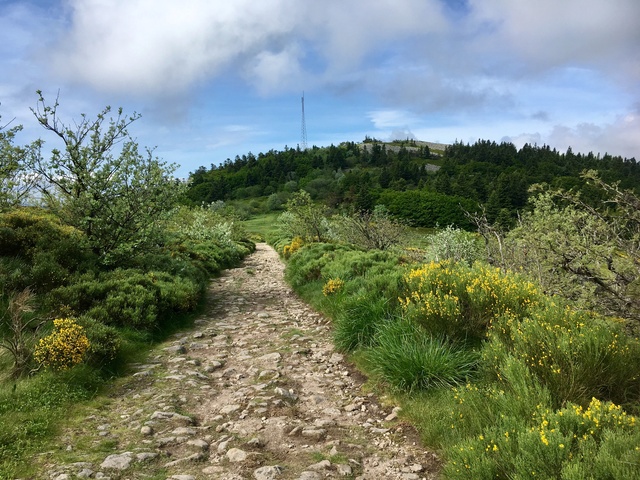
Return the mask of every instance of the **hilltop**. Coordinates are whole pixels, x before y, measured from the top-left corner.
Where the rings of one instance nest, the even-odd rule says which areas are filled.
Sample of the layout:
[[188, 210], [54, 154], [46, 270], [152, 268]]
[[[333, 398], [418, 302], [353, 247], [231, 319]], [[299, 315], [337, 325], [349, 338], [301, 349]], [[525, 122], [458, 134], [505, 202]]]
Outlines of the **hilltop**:
[[280, 210], [291, 193], [300, 189], [308, 191], [313, 199], [335, 209], [371, 210], [376, 204], [383, 204], [393, 213], [408, 220], [415, 225], [427, 227], [450, 224], [469, 227], [461, 208], [471, 212], [484, 206], [489, 220], [509, 226], [515, 221], [519, 212], [526, 208], [531, 185], [544, 183], [551, 187], [578, 190], [588, 199], [593, 194], [580, 175], [585, 170], [597, 170], [606, 181], [620, 181], [622, 188], [636, 189], [640, 183], [640, 167], [635, 160], [607, 154], [575, 154], [569, 149], [562, 153], [548, 146], [525, 145], [518, 150], [512, 143], [481, 140], [472, 145], [457, 143], [451, 145], [413, 140], [383, 142], [367, 137], [361, 142], [344, 142], [337, 146], [315, 147], [305, 150], [286, 148], [281, 151], [273, 150], [255, 155], [249, 153], [210, 168], [201, 167], [191, 174], [187, 197], [192, 204], [210, 203], [218, 201], [258, 201], [263, 212]]

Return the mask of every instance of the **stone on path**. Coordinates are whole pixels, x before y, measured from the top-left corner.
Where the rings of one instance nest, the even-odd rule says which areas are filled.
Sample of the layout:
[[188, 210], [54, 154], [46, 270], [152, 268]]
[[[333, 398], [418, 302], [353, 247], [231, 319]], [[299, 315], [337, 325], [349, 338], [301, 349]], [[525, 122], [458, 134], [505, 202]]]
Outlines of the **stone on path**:
[[257, 480], [275, 480], [282, 472], [281, 467], [277, 466], [266, 466], [256, 469], [253, 473], [253, 477]]
[[240, 449], [236, 448], [231, 448], [226, 454], [227, 457], [230, 462], [235, 463], [242, 462], [246, 460], [248, 456], [246, 452]]
[[101, 468], [110, 469], [121, 470], [125, 470], [129, 468], [133, 460], [133, 456], [132, 452], [125, 452], [121, 454], [113, 454], [108, 456], [101, 464]]

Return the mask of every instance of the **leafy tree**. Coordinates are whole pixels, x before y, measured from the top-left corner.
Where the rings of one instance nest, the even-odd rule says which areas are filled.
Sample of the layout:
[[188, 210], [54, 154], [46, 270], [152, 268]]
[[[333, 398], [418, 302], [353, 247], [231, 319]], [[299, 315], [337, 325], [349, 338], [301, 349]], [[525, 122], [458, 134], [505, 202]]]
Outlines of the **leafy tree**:
[[338, 240], [356, 245], [363, 248], [370, 249], [386, 250], [403, 242], [406, 234], [406, 226], [401, 222], [393, 218], [385, 207], [378, 204], [373, 211], [363, 210], [350, 215], [341, 215], [333, 217], [332, 227]]
[[533, 199], [533, 211], [523, 217], [518, 227], [508, 234], [507, 240], [512, 246], [512, 266], [523, 268], [536, 276], [549, 292], [569, 297], [579, 301], [587, 308], [633, 320], [640, 321], [640, 198], [631, 191], [620, 189], [617, 183], [605, 183], [594, 170], [583, 174], [583, 178], [602, 191], [606, 198], [605, 202], [595, 205], [586, 201], [579, 195], [569, 191], [548, 191], [540, 193]]
[[80, 121], [71, 126], [62, 122], [58, 116], [58, 99], [52, 106], [47, 104], [39, 90], [39, 98], [36, 109], [31, 109], [41, 126], [61, 139], [64, 144], [64, 150], [53, 149], [49, 159], [44, 159], [40, 153], [34, 157], [30, 167], [39, 175], [38, 187], [48, 205], [69, 224], [85, 232], [94, 251], [102, 256], [104, 262], [113, 262], [135, 249], [140, 249], [157, 242], [160, 236], [161, 218], [177, 201], [183, 189], [171, 175], [175, 170], [175, 165], [168, 165], [153, 156], [153, 150], [146, 149], [146, 154], [140, 153], [136, 142], [129, 135], [127, 128], [141, 116], [136, 114], [126, 117], [119, 108], [116, 119], [107, 119], [111, 107], [106, 107], [93, 120], [82, 113]]
[[0, 211], [10, 208], [21, 203], [29, 194], [33, 186], [34, 177], [28, 174], [25, 169], [29, 156], [33, 154], [35, 150], [35, 146], [20, 147], [14, 145], [15, 135], [22, 130], [22, 126], [17, 126], [7, 129], [8, 124], [3, 126], [0, 116]]
[[303, 190], [293, 194], [286, 204], [287, 211], [279, 218], [281, 227], [290, 238], [299, 237], [306, 243], [313, 242], [321, 242], [327, 240], [328, 225], [326, 217], [326, 207], [313, 202], [309, 193]]

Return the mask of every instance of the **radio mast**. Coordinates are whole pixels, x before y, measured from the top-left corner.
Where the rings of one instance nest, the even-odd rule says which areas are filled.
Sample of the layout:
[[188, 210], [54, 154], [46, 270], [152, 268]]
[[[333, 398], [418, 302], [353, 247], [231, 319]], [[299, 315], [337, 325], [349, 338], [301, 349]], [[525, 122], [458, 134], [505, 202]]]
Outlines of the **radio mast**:
[[301, 102], [302, 106], [301, 129], [301, 141], [300, 148], [303, 150], [307, 150], [307, 136], [305, 116], [304, 97], [304, 90], [303, 92]]

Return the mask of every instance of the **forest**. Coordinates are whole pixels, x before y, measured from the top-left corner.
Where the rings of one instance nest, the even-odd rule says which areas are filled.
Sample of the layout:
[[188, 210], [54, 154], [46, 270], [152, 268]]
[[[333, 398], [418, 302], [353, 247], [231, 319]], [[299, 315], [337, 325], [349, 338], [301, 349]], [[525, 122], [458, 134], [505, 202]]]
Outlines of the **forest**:
[[579, 192], [585, 200], [596, 203], [600, 200], [598, 191], [590, 187], [579, 175], [586, 170], [597, 170], [606, 182], [620, 181], [620, 188], [640, 189], [640, 166], [634, 158], [629, 159], [618, 156], [574, 153], [570, 149], [562, 153], [548, 146], [525, 145], [519, 150], [512, 144], [480, 140], [471, 145], [456, 143], [434, 152], [425, 144], [411, 140], [385, 143], [367, 137], [363, 143], [346, 142], [339, 145], [305, 150], [286, 148], [281, 151], [242, 155], [210, 168], [201, 167], [191, 174], [191, 183], [186, 195], [193, 204], [267, 197], [266, 209], [279, 210], [294, 190], [303, 189], [309, 193], [314, 201], [320, 201], [335, 209], [371, 210], [376, 204], [383, 204], [394, 214], [411, 222], [413, 226], [428, 227], [454, 225], [469, 229], [473, 226], [466, 220], [462, 210], [475, 211], [482, 205], [489, 221], [511, 228], [520, 212], [527, 208], [530, 186], [538, 184]]

